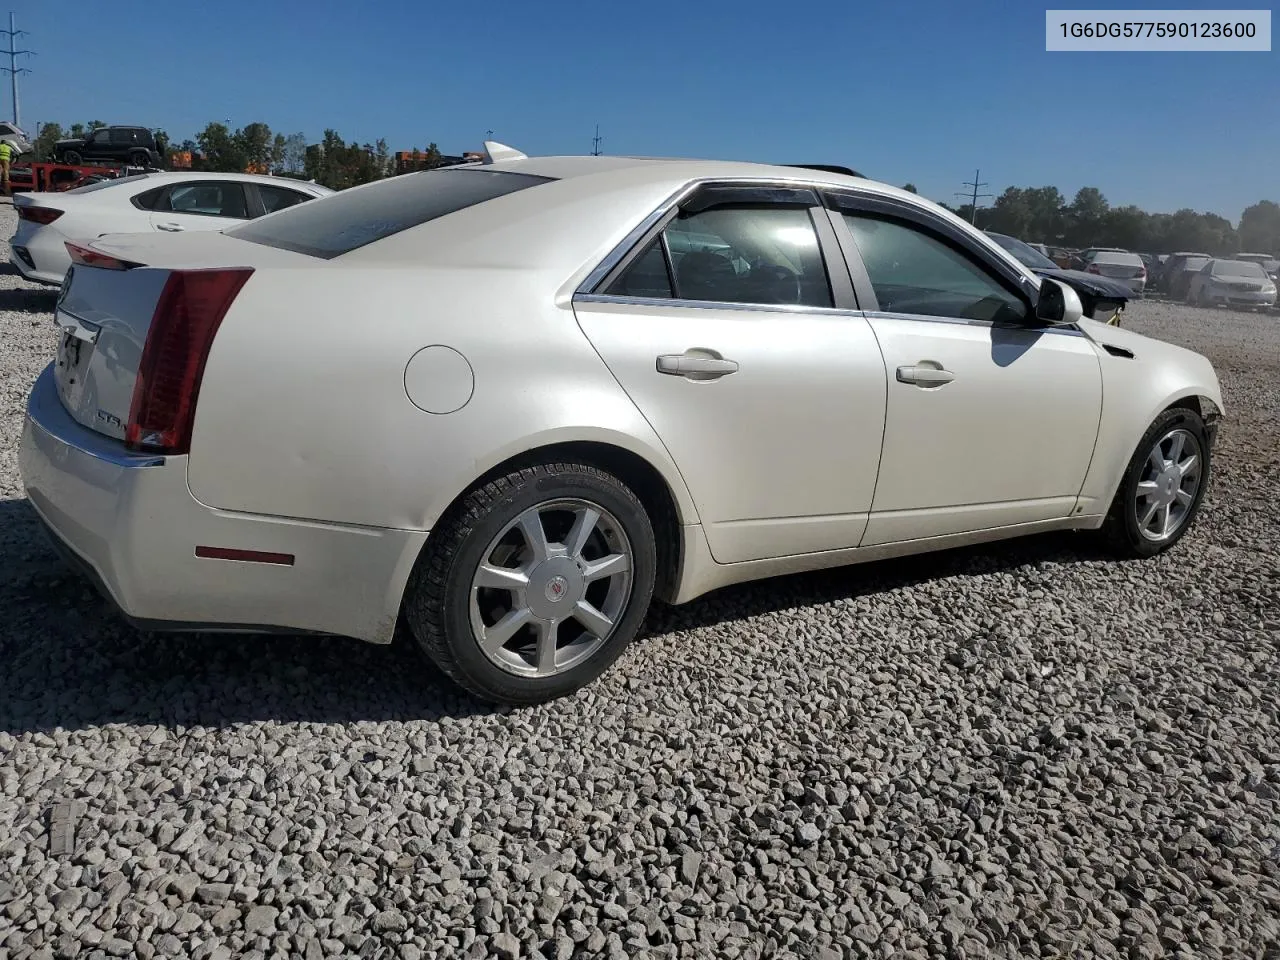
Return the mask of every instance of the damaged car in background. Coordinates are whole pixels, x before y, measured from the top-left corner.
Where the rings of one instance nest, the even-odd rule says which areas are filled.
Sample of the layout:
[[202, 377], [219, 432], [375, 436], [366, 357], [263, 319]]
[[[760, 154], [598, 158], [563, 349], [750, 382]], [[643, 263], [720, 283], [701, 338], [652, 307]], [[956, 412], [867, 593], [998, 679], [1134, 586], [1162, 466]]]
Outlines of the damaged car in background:
[[1079, 295], [1084, 315], [1106, 324], [1120, 326], [1120, 314], [1129, 301], [1142, 297], [1129, 283], [1099, 274], [1073, 269], [1065, 269], [1027, 243], [1008, 235], [987, 231], [988, 236], [1038, 276], [1051, 278], [1067, 284]]

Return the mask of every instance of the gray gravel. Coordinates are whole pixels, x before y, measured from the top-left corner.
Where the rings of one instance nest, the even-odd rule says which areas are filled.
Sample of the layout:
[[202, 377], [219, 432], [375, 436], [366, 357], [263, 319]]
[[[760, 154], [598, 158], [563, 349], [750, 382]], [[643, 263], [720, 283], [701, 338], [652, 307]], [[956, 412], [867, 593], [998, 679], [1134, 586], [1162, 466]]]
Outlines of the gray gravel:
[[[50, 297], [5, 274], [0, 283], [0, 957], [248, 958], [677, 956], [684, 957], [1275, 957], [1280, 949], [1280, 578], [1280, 319], [1144, 303], [1129, 311], [1128, 326], [1206, 351], [1223, 375], [1229, 412], [1212, 493], [1195, 531], [1170, 556], [1126, 565], [1104, 559], [1084, 536], [1061, 536], [728, 589], [683, 608], [656, 610], [644, 637], [592, 690], [540, 709], [495, 712], [458, 694], [406, 651], [335, 640], [143, 636], [125, 627], [42, 544], [16, 477], [15, 448], [25, 393], [51, 350]], [[12, 233], [12, 213], [0, 207], [0, 235]]]

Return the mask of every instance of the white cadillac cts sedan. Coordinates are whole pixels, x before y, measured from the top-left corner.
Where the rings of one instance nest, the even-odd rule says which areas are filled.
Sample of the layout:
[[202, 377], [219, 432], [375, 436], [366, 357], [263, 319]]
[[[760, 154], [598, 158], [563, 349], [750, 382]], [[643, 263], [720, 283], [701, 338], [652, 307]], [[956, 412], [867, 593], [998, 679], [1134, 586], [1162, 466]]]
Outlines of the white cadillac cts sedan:
[[31, 392], [20, 459], [30, 501], [65, 554], [135, 623], [154, 629], [317, 631], [388, 643], [400, 621], [445, 673], [483, 699], [526, 704], [570, 693], [606, 670], [637, 631], [652, 596], [677, 604], [733, 582], [1056, 529], [1102, 529], [1120, 554], [1146, 558], [1174, 544], [1190, 526], [1205, 493], [1221, 396], [1213, 367], [1199, 354], [1084, 318], [1072, 289], [1037, 277], [980, 232], [918, 196], [864, 179], [806, 168], [613, 157], [534, 158], [491, 144], [489, 162], [395, 177], [216, 233], [111, 237], [79, 249], [56, 309], [62, 344]]

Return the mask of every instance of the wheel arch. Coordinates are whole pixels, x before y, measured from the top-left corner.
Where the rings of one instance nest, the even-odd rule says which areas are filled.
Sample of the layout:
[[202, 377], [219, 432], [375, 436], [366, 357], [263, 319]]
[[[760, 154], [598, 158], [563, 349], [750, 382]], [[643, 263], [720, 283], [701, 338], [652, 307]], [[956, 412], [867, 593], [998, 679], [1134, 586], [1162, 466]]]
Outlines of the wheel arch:
[[550, 437], [514, 452], [506, 451], [493, 457], [491, 462], [458, 489], [448, 501], [431, 510], [430, 522], [433, 527], [457, 508], [471, 491], [503, 475], [535, 463], [566, 460], [588, 464], [613, 474], [639, 497], [653, 525], [658, 556], [655, 596], [667, 602], [676, 595], [684, 562], [682, 525], [698, 523], [696, 510], [683, 482], [673, 465], [664, 464], [650, 451], [636, 450], [637, 444], [611, 436], [575, 437]]
[[1129, 428], [1119, 432], [1114, 426], [1109, 429], [1110, 437], [1099, 437], [1111, 449], [1111, 454], [1101, 460], [1096, 458], [1082, 494], [1100, 507], [1102, 513], [1108, 511], [1116, 495], [1136, 446], [1155, 419], [1167, 411], [1174, 409], [1186, 409], [1198, 414], [1212, 431], [1222, 416], [1221, 400], [1198, 386], [1188, 384], [1169, 392], [1148, 406], [1137, 415], [1126, 419]]

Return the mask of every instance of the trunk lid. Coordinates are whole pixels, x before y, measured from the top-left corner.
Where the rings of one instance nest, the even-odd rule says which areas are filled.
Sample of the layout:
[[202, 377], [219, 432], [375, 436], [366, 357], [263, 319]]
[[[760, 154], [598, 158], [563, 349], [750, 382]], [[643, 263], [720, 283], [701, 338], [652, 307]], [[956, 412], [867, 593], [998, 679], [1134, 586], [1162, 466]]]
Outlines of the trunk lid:
[[215, 232], [177, 235], [111, 235], [84, 246], [137, 265], [125, 270], [75, 264], [67, 272], [55, 306], [55, 322], [61, 331], [56, 356], [54, 377], [63, 406], [79, 423], [104, 435], [124, 440], [140, 363], [155, 311], [166, 284], [174, 270], [216, 267], [258, 267], [285, 264], [296, 267], [312, 260], [294, 253], [240, 241]]

